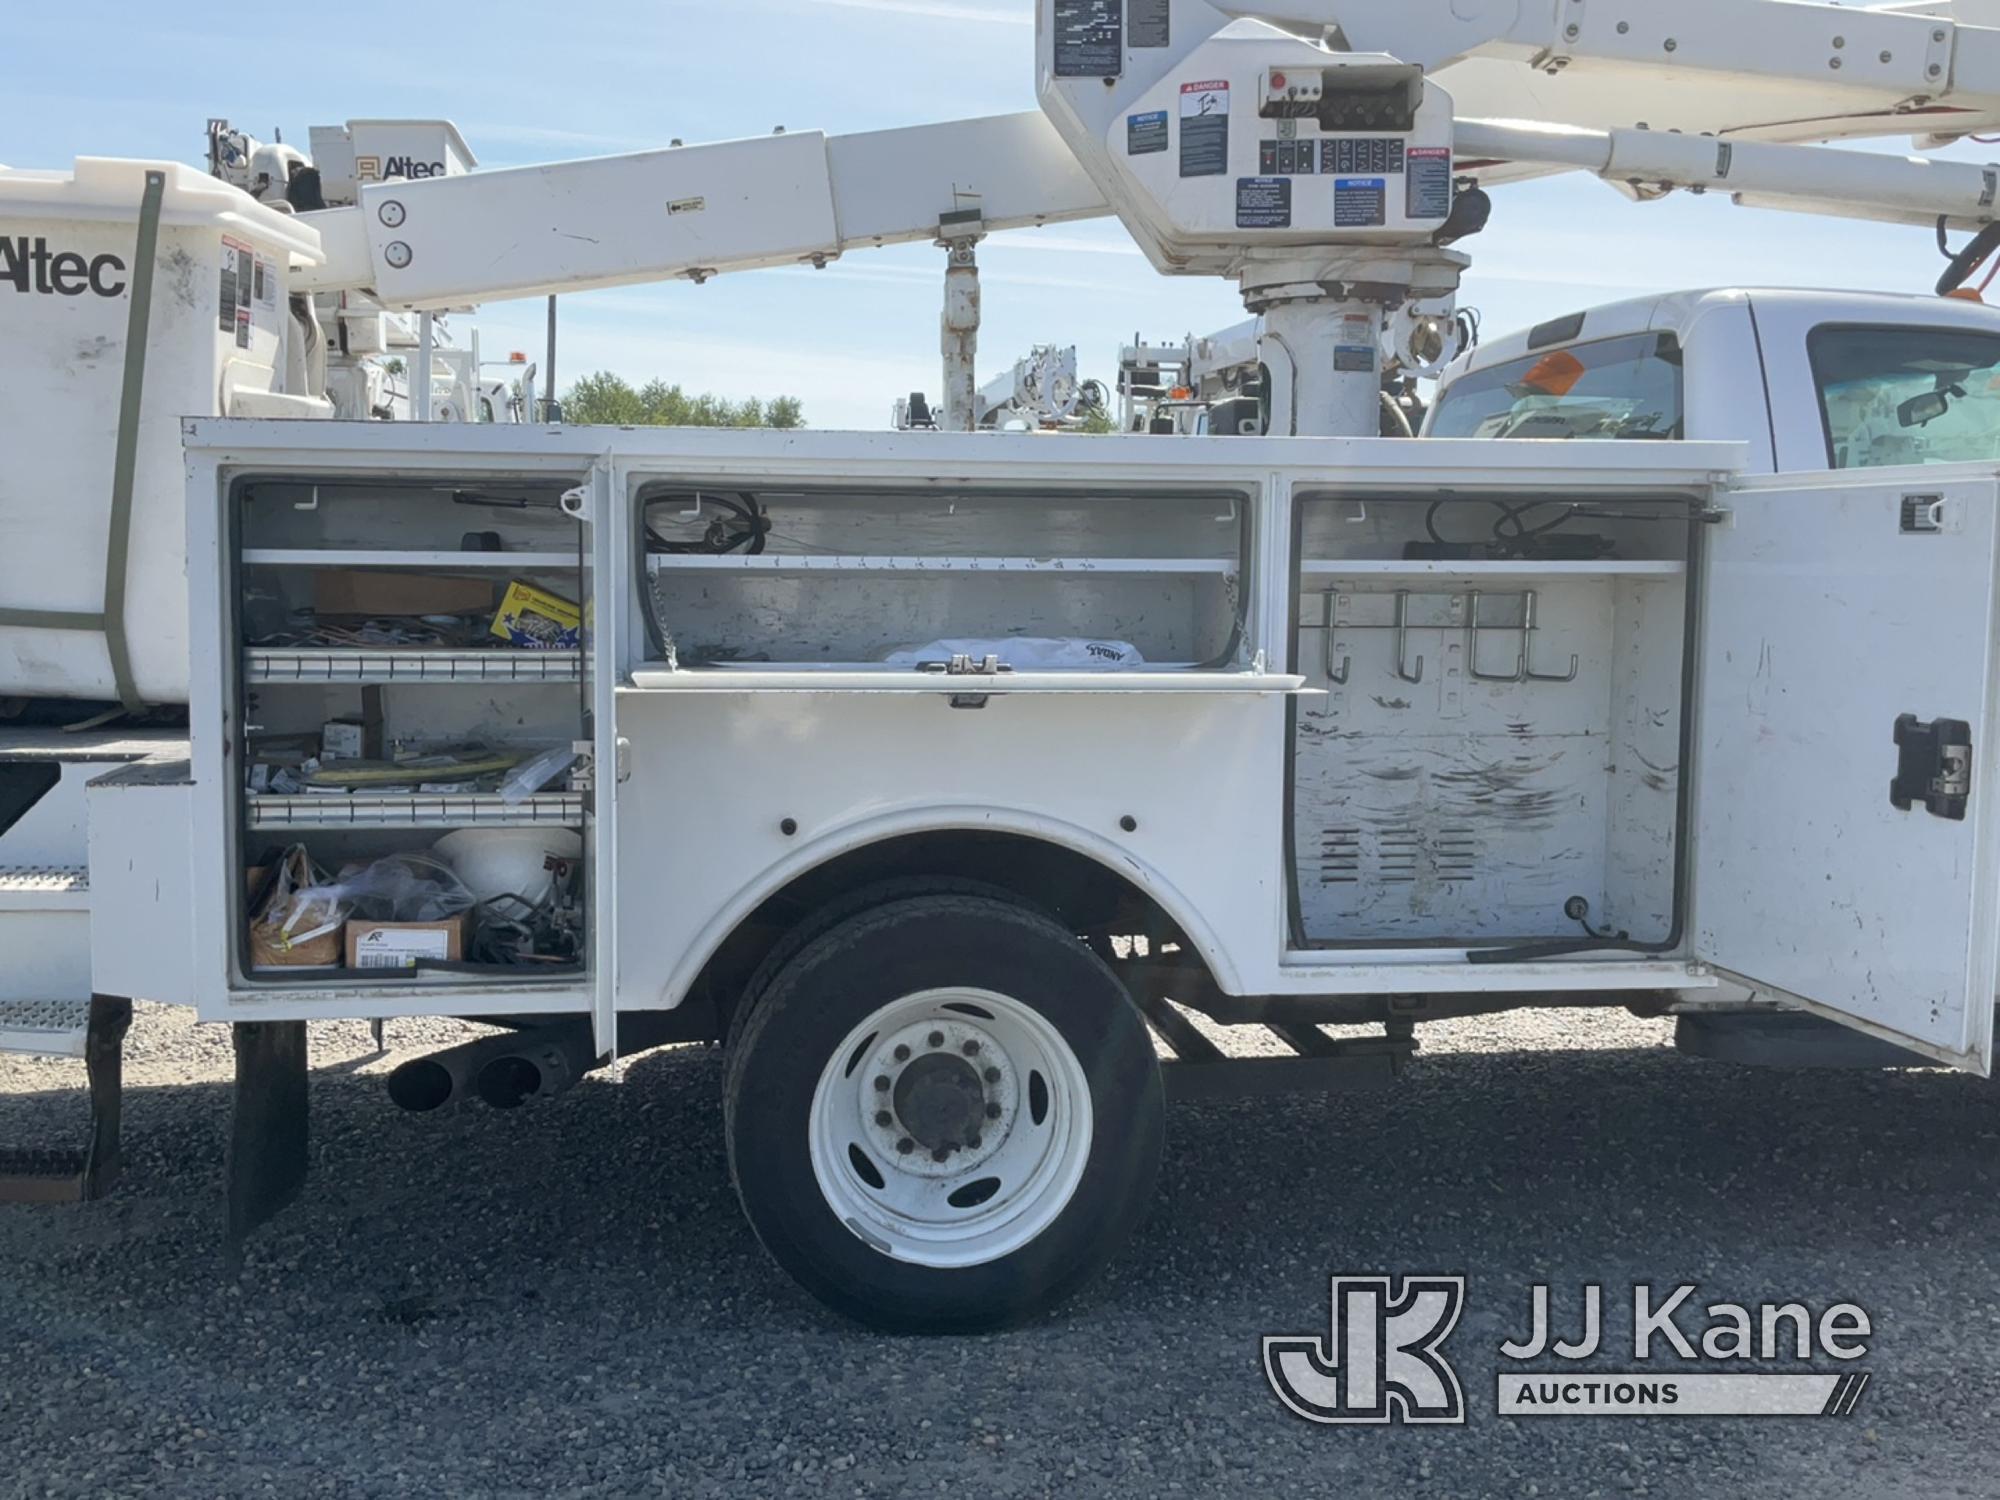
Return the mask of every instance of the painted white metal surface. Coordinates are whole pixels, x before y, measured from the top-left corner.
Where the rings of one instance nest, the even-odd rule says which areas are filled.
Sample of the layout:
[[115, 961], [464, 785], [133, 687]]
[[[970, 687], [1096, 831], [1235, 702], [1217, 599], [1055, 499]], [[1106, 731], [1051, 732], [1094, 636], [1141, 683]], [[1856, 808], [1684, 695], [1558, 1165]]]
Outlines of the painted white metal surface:
[[[149, 702], [184, 702], [187, 686], [184, 477], [177, 436], [180, 417], [236, 411], [240, 394], [269, 393], [282, 385], [288, 267], [318, 259], [318, 238], [311, 230], [187, 166], [171, 163], [81, 158], [70, 173], [0, 171], [0, 214], [7, 244], [46, 252], [39, 266], [0, 255], [8, 359], [0, 367], [0, 410], [6, 411], [6, 461], [0, 464], [0, 609], [95, 614], [104, 608], [114, 463], [139, 208], [148, 171], [165, 177], [132, 505], [125, 614], [136, 690]], [[113, 700], [118, 692], [102, 631], [0, 625], [0, 694]]]
[[1104, 214], [1101, 200], [1044, 118], [1030, 113], [833, 137], [810, 131], [447, 178], [364, 185], [360, 206], [301, 216], [325, 235], [327, 264], [302, 274], [301, 285], [315, 291], [367, 286], [387, 305], [406, 309], [832, 260], [848, 250], [932, 239], [941, 216], [976, 200], [988, 230], [1030, 227]]
[[[1711, 921], [1699, 951], [1485, 963], [1463, 948], [1348, 948], [1337, 953], [1289, 951], [1282, 807], [1289, 675], [1239, 674], [1217, 693], [1124, 691], [990, 693], [979, 710], [953, 708], [946, 692], [872, 693], [807, 671], [729, 670], [725, 691], [681, 692], [652, 685], [674, 675], [643, 663], [636, 591], [599, 597], [590, 689], [599, 718], [599, 816], [611, 819], [616, 840], [601, 844], [600, 966], [591, 984], [534, 989], [425, 984], [379, 989], [307, 984], [224, 1001], [220, 1015], [586, 1012], [608, 1026], [613, 1009], [673, 1006], [732, 928], [787, 881], [842, 853], [925, 830], [973, 830], [1053, 843], [1105, 864], [1159, 900], [1233, 994], [1710, 990], [1716, 981], [1691, 963], [1709, 957], [1769, 986], [1781, 966], [1745, 932]], [[912, 434], [608, 433], [529, 429], [313, 429], [314, 448], [277, 423], [189, 425], [204, 588], [219, 588], [218, 499], [234, 471], [585, 475], [602, 460], [614, 477], [590, 524], [630, 528], [629, 498], [664, 483], [865, 481], [861, 488], [1051, 484], [1071, 493], [1155, 484], [1248, 487], [1255, 537], [1246, 649], [1269, 651], [1290, 637], [1290, 494], [1364, 498], [1394, 493], [1717, 494], [1741, 448], [1681, 444], [1428, 443], [1133, 439], [1063, 447], [1026, 437]], [[1946, 867], [1958, 904], [1902, 924], [1908, 888], [1936, 875], [1937, 860], [1904, 865], [1880, 917], [1894, 942], [1931, 949], [1955, 941], [1963, 963], [1955, 1025], [1976, 1028], [1980, 985], [1991, 995], [1998, 888], [1980, 852]], [[1757, 545], [1748, 532], [1716, 532], [1757, 584], [1741, 591], [1745, 633], [1788, 632], [1820, 659], [1796, 679], [1820, 690], [1851, 662], [1812, 611], [1772, 612], [1775, 601], [1849, 577], [1791, 538], [1795, 525]], [[1704, 699], [1706, 742], [1703, 839], [1787, 826], [1761, 810], [1793, 795], [1765, 761], [1738, 765], [1728, 731], [1745, 719], [1724, 685]], [[1777, 922], [1783, 885], [1767, 854], [1702, 845], [1697, 877], [1717, 900]], [[1800, 720], [1842, 778], [1886, 808], [1886, 754], [1869, 699], [1870, 732], [1852, 743]], [[1867, 972], [1822, 967], [1785, 993], [1868, 1019]], [[224, 657], [219, 615], [197, 723], [197, 765], [219, 767]], [[1927, 1012], [1879, 1011], [1870, 1024], [1906, 1035], [1931, 1029], [1936, 987], [1916, 963], [1908, 975]], [[1830, 477], [1799, 502], [1842, 516], [1884, 481]], [[591, 542], [598, 577], [632, 577], [629, 529]], [[1618, 589], [1675, 589], [1679, 569], [1653, 564], [1600, 576]], [[1990, 635], [1992, 482], [1924, 475], [1986, 496], [1985, 631]], [[201, 887], [230, 878], [228, 854], [213, 839], [197, 845]], [[195, 932], [203, 951], [226, 951], [207, 898]], [[1877, 610], [1886, 642], [1918, 624]], [[1743, 801], [1739, 781], [1771, 775], [1775, 787]], [[1929, 679], [1881, 673], [1896, 697]], [[1863, 862], [1847, 871], [1856, 885], [1886, 881]], [[1590, 582], [1558, 570], [1550, 588]], [[1946, 588], [1969, 566], [1960, 546]], [[811, 691], [769, 691], [790, 677]], [[1803, 804], [1791, 821], [1811, 831]]]
[[[2000, 636], [1996, 636], [1996, 547], [2000, 547], [2000, 480], [1961, 468], [1759, 482], [1728, 497], [1731, 519], [1710, 538], [1711, 578], [1703, 627], [1694, 921], [1695, 954], [1753, 985], [1910, 1045], [1946, 1063], [1984, 1073], [1990, 1066], [2000, 942], [2000, 756]], [[1888, 782], [1895, 772], [1894, 724], [1901, 714], [1969, 721], [1976, 758], [1969, 818], [1959, 823], [1891, 807]], [[1906, 495], [1942, 498], [1946, 532], [1910, 535], [1900, 524]]]
[[1173, 697], [1137, 694], [1115, 699], [1029, 694], [997, 696], [974, 712], [928, 696], [627, 694], [618, 703], [620, 735], [629, 742], [630, 778], [622, 789], [623, 838], [616, 892], [631, 939], [621, 955], [625, 1006], [677, 1005], [710, 953], [739, 921], [785, 882], [842, 853], [921, 831], [974, 830], [1054, 843], [1099, 861], [1150, 893], [1182, 924], [1230, 993], [1255, 992], [1283, 948], [1282, 786], [1284, 717], [1283, 699], [1253, 696]]
[[142, 999], [165, 1004], [194, 1005], [198, 1000], [193, 923], [187, 891], [193, 884], [192, 851], [195, 843], [194, 790], [191, 767], [182, 759], [144, 762], [96, 777], [89, 786], [89, 863], [93, 885], [89, 941], [90, 989], [96, 993]]

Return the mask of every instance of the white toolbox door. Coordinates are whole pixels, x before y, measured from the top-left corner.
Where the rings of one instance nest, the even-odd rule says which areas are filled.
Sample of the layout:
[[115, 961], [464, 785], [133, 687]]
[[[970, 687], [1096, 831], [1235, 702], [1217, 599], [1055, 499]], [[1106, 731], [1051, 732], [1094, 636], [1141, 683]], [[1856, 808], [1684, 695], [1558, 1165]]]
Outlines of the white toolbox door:
[[[1996, 488], [1989, 471], [1962, 468], [1845, 474], [1747, 484], [1724, 498], [1728, 520], [1709, 529], [1698, 700], [1693, 906], [1695, 955], [1758, 989], [1971, 1072], [1989, 1072], [2000, 945], [2000, 879], [1996, 879], [1995, 690]], [[1890, 793], [1901, 768], [1897, 722], [1964, 721], [1971, 748], [1969, 797], [1898, 809]]]
[[596, 463], [587, 482], [565, 495], [564, 506], [578, 523], [583, 579], [580, 688], [593, 765], [590, 793], [586, 800], [586, 940], [592, 991], [592, 1024], [599, 1055], [616, 1060], [618, 943], [614, 893], [619, 776], [613, 695], [619, 668], [619, 623], [624, 584], [616, 564], [622, 535], [609, 464]]

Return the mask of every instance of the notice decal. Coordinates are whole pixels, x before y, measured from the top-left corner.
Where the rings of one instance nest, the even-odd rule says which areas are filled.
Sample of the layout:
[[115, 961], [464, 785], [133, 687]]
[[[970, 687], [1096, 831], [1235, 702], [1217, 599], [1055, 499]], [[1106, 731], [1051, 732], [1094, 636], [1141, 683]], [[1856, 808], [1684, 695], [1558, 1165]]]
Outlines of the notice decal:
[[1128, 116], [1128, 155], [1164, 153], [1169, 149], [1170, 141], [1169, 113], [1165, 110]]

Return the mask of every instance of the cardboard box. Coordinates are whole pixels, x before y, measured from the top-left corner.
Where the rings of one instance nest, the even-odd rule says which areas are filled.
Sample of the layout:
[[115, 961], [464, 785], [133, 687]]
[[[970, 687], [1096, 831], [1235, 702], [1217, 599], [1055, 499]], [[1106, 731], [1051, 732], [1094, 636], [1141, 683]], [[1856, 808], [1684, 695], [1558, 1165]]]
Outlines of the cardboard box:
[[346, 967], [353, 970], [414, 969], [420, 960], [462, 961], [471, 926], [470, 912], [443, 921], [420, 923], [401, 923], [351, 919], [346, 926]]
[[484, 578], [426, 574], [412, 570], [375, 570], [331, 568], [314, 571], [313, 605], [317, 615], [329, 617], [417, 617], [427, 615], [483, 615], [494, 609], [494, 581]]
[[321, 741], [321, 761], [367, 759], [367, 726], [357, 718], [327, 721], [323, 726]]
[[521, 650], [574, 650], [580, 648], [582, 613], [575, 603], [516, 579], [509, 587], [494, 618], [490, 633]]

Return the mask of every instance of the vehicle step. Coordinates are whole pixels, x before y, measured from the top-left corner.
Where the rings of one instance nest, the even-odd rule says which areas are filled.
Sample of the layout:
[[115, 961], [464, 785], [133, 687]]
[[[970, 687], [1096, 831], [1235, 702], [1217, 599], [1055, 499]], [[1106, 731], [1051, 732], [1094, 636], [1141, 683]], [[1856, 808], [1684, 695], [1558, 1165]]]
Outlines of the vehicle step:
[[90, 1000], [59, 999], [55, 1000], [0, 1000], [0, 1052], [53, 1056], [84, 1057], [91, 1012]]
[[83, 867], [59, 866], [28, 866], [24, 867], [0, 867], [0, 911], [69, 910], [89, 910], [89, 888], [88, 870]]
[[85, 1201], [92, 1160], [89, 1149], [63, 1148], [0, 1148], [0, 1202], [23, 1203], [67, 1203]]
[[[53, 1023], [80, 1019], [79, 1043], [73, 1051], [85, 1061], [89, 1108], [89, 1135], [82, 1148], [0, 1147], [0, 1203], [86, 1203], [103, 1195], [119, 1175], [121, 1164], [122, 1088], [122, 1045], [133, 1015], [130, 1001], [102, 995], [87, 1002], [0, 1002], [0, 1026], [36, 1023], [19, 1034], [51, 1036]], [[46, 1046], [20, 1050], [53, 1050]]]

